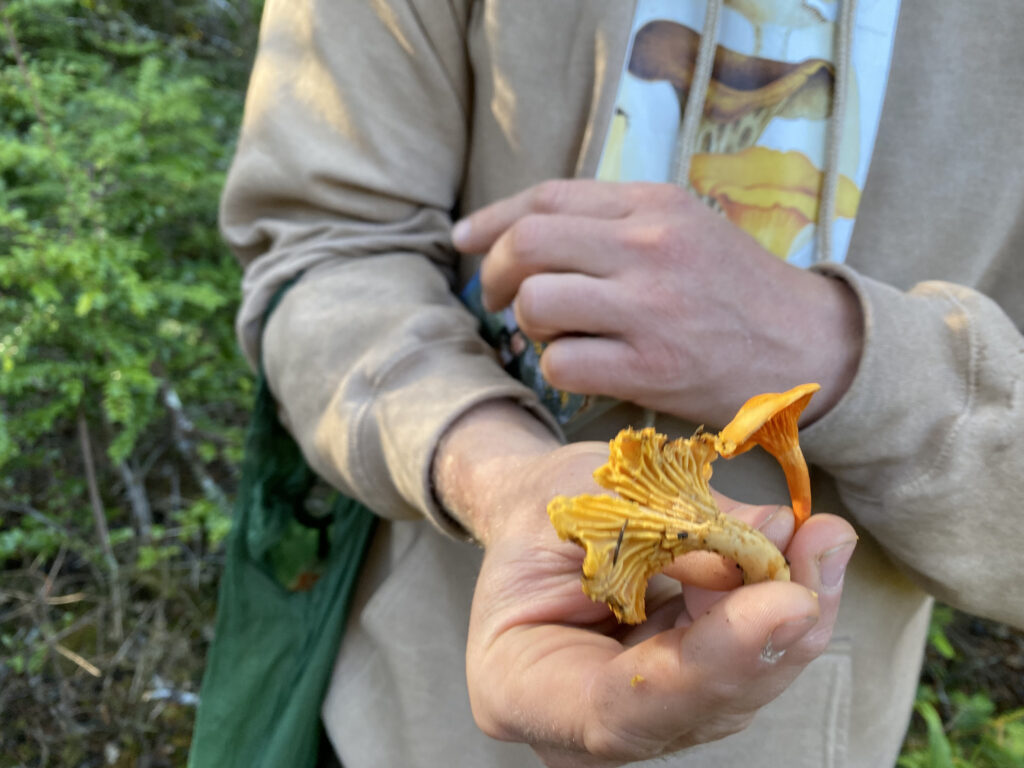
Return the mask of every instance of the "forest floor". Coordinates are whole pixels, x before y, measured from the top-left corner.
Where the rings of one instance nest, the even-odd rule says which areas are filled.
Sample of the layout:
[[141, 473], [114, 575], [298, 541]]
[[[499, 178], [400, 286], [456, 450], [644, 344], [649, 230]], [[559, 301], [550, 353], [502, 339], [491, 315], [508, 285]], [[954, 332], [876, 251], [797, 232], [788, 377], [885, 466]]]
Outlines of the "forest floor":
[[[174, 560], [122, 575], [122, 594], [112, 596], [109, 579], [96, 567], [63, 549], [52, 561], [4, 572], [0, 594], [0, 639], [6, 659], [0, 666], [0, 768], [59, 767], [175, 768], [185, 765], [206, 650], [212, 637], [219, 555], [214, 551], [195, 556], [192, 561]], [[967, 696], [990, 702], [989, 717], [1024, 709], [1024, 634], [997, 623], [941, 608], [939, 613], [940, 641], [930, 643], [921, 679], [949, 734], [954, 735]], [[921, 759], [907, 765], [940, 766], [945, 763], [929, 753], [928, 726], [918, 713], [908, 734], [907, 750]]]

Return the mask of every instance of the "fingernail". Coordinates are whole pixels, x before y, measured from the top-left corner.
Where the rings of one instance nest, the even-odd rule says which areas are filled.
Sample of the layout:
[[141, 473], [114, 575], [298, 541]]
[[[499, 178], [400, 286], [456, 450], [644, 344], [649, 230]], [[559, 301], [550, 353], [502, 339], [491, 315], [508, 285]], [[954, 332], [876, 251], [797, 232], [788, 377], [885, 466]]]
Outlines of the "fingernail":
[[807, 634], [807, 633], [817, 622], [817, 616], [808, 616], [803, 618], [783, 623], [775, 629], [761, 651], [761, 657], [765, 662], [774, 663], [781, 659], [789, 648]]
[[454, 246], [459, 247], [464, 244], [469, 237], [471, 230], [471, 225], [467, 219], [461, 219], [455, 223], [451, 232], [451, 236]]
[[822, 586], [829, 589], [837, 588], [842, 583], [847, 565], [853, 553], [856, 542], [850, 541], [832, 548], [823, 553], [818, 560], [820, 578]]

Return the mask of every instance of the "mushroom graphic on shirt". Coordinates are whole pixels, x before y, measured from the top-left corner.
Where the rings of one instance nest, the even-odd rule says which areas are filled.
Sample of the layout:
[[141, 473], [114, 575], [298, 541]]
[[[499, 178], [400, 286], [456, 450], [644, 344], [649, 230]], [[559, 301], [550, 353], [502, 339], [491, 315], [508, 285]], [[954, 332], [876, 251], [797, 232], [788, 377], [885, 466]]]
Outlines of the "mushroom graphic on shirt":
[[[830, 115], [833, 81], [832, 64], [821, 58], [792, 63], [743, 55], [719, 46], [716, 52], [696, 146], [698, 152], [732, 153], [754, 145], [769, 122], [776, 117], [823, 119]], [[665, 20], [656, 20], [647, 24], [636, 33], [628, 67], [629, 73], [643, 80], [669, 82], [678, 97], [681, 112], [686, 104], [700, 42], [700, 34], [682, 24]]]
[[[714, 204], [729, 220], [754, 237], [766, 250], [783, 259], [799, 247], [802, 241], [797, 238], [817, 221], [819, 200], [823, 174], [801, 152], [783, 152], [755, 145], [732, 155], [710, 154], [695, 155], [691, 160], [690, 184], [697, 193]], [[836, 197], [836, 217], [854, 218], [861, 194], [853, 181], [844, 175], [840, 175]]]
[[785, 29], [785, 43], [793, 30], [827, 23], [835, 13], [836, 0], [725, 0], [725, 6], [732, 8], [744, 16], [753, 26], [755, 37], [754, 52], [760, 56], [763, 52], [763, 27], [767, 24], [776, 25]]
[[[769, 123], [775, 118], [823, 120], [830, 116], [834, 73], [830, 61], [813, 58], [794, 63], [744, 55], [719, 46], [716, 52], [697, 136], [696, 153], [691, 160], [689, 182], [694, 191], [738, 226], [753, 236], [768, 250], [783, 259], [802, 246], [801, 233], [809, 233], [817, 218], [819, 197], [823, 174], [801, 152], [786, 152], [755, 145]], [[636, 33], [627, 71], [642, 80], [669, 82], [676, 94], [682, 111], [688, 98], [701, 34], [681, 24], [663, 19], [648, 23]], [[859, 190], [850, 178], [840, 175], [835, 215], [852, 219], [859, 203]]]

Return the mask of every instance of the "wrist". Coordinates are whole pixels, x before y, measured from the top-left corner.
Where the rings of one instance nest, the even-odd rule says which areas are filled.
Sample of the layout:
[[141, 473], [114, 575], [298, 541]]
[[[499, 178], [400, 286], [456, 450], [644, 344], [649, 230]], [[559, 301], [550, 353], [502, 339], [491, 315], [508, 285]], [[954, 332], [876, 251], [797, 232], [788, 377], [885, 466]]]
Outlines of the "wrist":
[[863, 343], [863, 318], [859, 299], [851, 288], [841, 279], [827, 275], [807, 273], [822, 283], [811, 314], [804, 326], [805, 342], [803, 346], [808, 374], [807, 381], [815, 381], [821, 385], [821, 390], [810, 402], [801, 419], [801, 426], [809, 425], [826, 414], [835, 406], [850, 387], [859, 365]]
[[559, 447], [561, 443], [542, 422], [527, 410], [510, 400], [495, 400], [480, 404], [459, 417], [445, 432], [439, 441], [432, 465], [432, 476], [435, 494], [441, 506], [479, 542], [486, 547], [502, 526], [505, 517], [510, 511], [508, 502], [517, 478], [521, 478], [531, 461]]

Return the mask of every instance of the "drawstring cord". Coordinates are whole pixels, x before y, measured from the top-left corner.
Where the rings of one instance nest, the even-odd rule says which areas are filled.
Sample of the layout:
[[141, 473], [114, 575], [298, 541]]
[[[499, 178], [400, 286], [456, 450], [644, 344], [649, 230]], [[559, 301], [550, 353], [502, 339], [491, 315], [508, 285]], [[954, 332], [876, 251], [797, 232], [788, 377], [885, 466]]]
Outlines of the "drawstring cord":
[[841, 149], [841, 137], [845, 121], [851, 64], [852, 45], [856, 0], [846, 0], [839, 3], [839, 13], [835, 29], [833, 45], [833, 57], [835, 64], [835, 73], [831, 115], [826, 127], [825, 160], [825, 173], [822, 183], [816, 225], [816, 247], [814, 257], [815, 262], [831, 261], [833, 253], [833, 229], [839, 180], [839, 160]]
[[677, 139], [673, 178], [677, 185], [687, 189], [689, 185], [689, 175], [690, 161], [695, 149], [695, 144], [703, 114], [712, 72], [719, 31], [720, 12], [723, 5], [723, 0], [708, 0], [699, 48]]
[[[718, 38], [720, 13], [724, 0], [707, 0], [707, 4], [700, 44], [676, 142], [674, 165], [672, 177], [676, 185], [685, 188], [689, 188], [689, 177], [690, 161], [695, 149], [695, 144], [702, 119], [713, 67]], [[656, 419], [656, 410], [645, 408], [643, 412], [643, 428], [653, 427]]]

